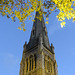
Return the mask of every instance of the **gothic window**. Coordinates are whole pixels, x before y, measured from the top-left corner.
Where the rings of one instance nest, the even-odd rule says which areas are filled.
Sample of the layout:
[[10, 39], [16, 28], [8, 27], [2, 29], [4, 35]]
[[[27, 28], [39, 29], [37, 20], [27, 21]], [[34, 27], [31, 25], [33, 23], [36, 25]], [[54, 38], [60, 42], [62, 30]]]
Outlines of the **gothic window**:
[[35, 32], [34, 28], [32, 31], [32, 36], [34, 36]]
[[44, 68], [45, 66], [45, 56], [44, 58]]
[[29, 69], [30, 71], [33, 70], [33, 56], [31, 55], [29, 59], [30, 61], [30, 68]]
[[50, 57], [48, 55], [48, 72], [50, 72], [50, 60], [49, 62]]
[[26, 68], [26, 72], [28, 72], [28, 60], [27, 58], [26, 63], [27, 67]]
[[45, 54], [44, 61], [44, 65], [46, 71], [46, 64], [47, 66], [46, 61], [46, 56]]
[[31, 72], [31, 59], [30, 62], [30, 69], [29, 69]]
[[33, 36], [34, 34], [34, 29], [33, 31]]
[[52, 71], [52, 67], [50, 62], [50, 74]]
[[50, 72], [50, 64], [48, 60], [48, 68], [47, 66], [48, 72]]
[[49, 57], [45, 56], [44, 61], [44, 66], [46, 71], [49, 72], [50, 72], [50, 68], [51, 68], [49, 59], [51, 58], [48, 56]]
[[50, 65], [51, 70], [50, 68], [51, 72], [52, 74], [52, 64], [50, 64]]
[[33, 57], [32, 59], [32, 71], [33, 69]]
[[35, 63], [35, 67], [36, 69], [36, 64], [37, 60], [36, 62], [37, 58], [35, 53], [34, 57]]

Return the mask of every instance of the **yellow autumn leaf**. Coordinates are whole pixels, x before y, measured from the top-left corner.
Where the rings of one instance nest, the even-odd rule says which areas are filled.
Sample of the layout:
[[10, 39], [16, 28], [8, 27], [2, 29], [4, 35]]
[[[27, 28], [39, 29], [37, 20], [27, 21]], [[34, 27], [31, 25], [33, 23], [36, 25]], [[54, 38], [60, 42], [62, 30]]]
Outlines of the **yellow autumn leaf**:
[[63, 22], [61, 24], [62, 29], [64, 26], [65, 28], [65, 24], [67, 23]]
[[75, 5], [75, 1], [73, 5], [74, 7]]
[[45, 24], [48, 24], [48, 22], [47, 20]]
[[22, 28], [20, 27], [17, 28], [20, 30], [22, 30]]
[[23, 28], [23, 31], [25, 31], [27, 30]]
[[73, 23], [75, 20], [75, 16], [73, 19]]
[[31, 19], [30, 17], [29, 20]]
[[2, 12], [3, 17], [6, 13], [4, 12]]
[[13, 21], [14, 19], [14, 17], [10, 17], [12, 18]]
[[36, 20], [31, 20], [34, 22]]

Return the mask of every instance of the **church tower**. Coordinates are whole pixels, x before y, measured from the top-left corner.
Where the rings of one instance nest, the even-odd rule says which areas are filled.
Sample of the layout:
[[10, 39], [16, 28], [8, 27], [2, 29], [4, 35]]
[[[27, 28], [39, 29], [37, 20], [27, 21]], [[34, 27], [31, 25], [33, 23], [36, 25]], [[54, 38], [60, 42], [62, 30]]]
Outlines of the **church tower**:
[[[58, 75], [57, 64], [55, 58], [54, 47], [52, 43], [51, 46], [50, 46], [48, 38], [47, 31], [44, 20], [44, 19], [43, 17], [41, 22], [39, 19], [35, 18], [35, 23], [34, 21], [32, 29], [30, 39], [27, 45], [27, 42], [25, 42], [24, 47], [22, 59], [20, 65], [20, 71], [19, 75]], [[39, 16], [39, 14], [40, 13], [36, 12], [36, 16]]]

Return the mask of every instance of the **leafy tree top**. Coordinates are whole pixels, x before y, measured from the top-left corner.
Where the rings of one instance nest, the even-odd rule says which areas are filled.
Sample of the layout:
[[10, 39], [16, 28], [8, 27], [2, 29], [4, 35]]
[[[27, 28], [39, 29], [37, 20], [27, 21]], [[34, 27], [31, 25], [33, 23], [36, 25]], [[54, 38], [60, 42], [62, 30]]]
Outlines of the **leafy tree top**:
[[[33, 18], [34, 15], [33, 12], [40, 12], [38, 13], [40, 14], [38, 18], [36, 15], [36, 19], [37, 17], [41, 22], [42, 16], [41, 16], [43, 13], [46, 18], [46, 20], [48, 20], [48, 16], [53, 12], [51, 11], [58, 10], [59, 10], [59, 14], [57, 16], [58, 20], [61, 21], [61, 27], [64, 27], [65, 25], [65, 19], [69, 19], [67, 20], [72, 19], [73, 19], [73, 23], [75, 20], [75, 0], [0, 0], [0, 12], [2, 16], [6, 15], [8, 19], [9, 18], [13, 18], [12, 19], [14, 22], [16, 17], [20, 20], [18, 21], [22, 23], [20, 27], [17, 28], [21, 30], [23, 29], [24, 32], [25, 30], [25, 22], [28, 17], [30, 21], [31, 18], [33, 22], [34, 21]], [[48, 21], [46, 21], [46, 24], [48, 24]]]

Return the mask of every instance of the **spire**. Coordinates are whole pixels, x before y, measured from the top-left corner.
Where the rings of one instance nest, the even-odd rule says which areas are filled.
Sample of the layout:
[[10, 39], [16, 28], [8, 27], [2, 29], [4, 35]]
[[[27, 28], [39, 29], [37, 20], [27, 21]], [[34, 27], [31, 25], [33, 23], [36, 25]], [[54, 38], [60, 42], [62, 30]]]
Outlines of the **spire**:
[[[34, 46], [39, 44], [40, 40], [40, 36], [42, 39], [41, 41], [42, 43], [46, 48], [50, 49], [49, 40], [48, 41], [47, 31], [44, 20], [43, 15], [40, 17], [42, 17], [42, 21], [41, 21], [35, 17], [35, 23], [34, 21], [33, 25], [30, 38], [29, 42], [27, 46], [29, 47], [27, 48], [31, 48], [34, 47]], [[38, 17], [39, 16], [39, 12], [36, 12], [36, 16]]]

